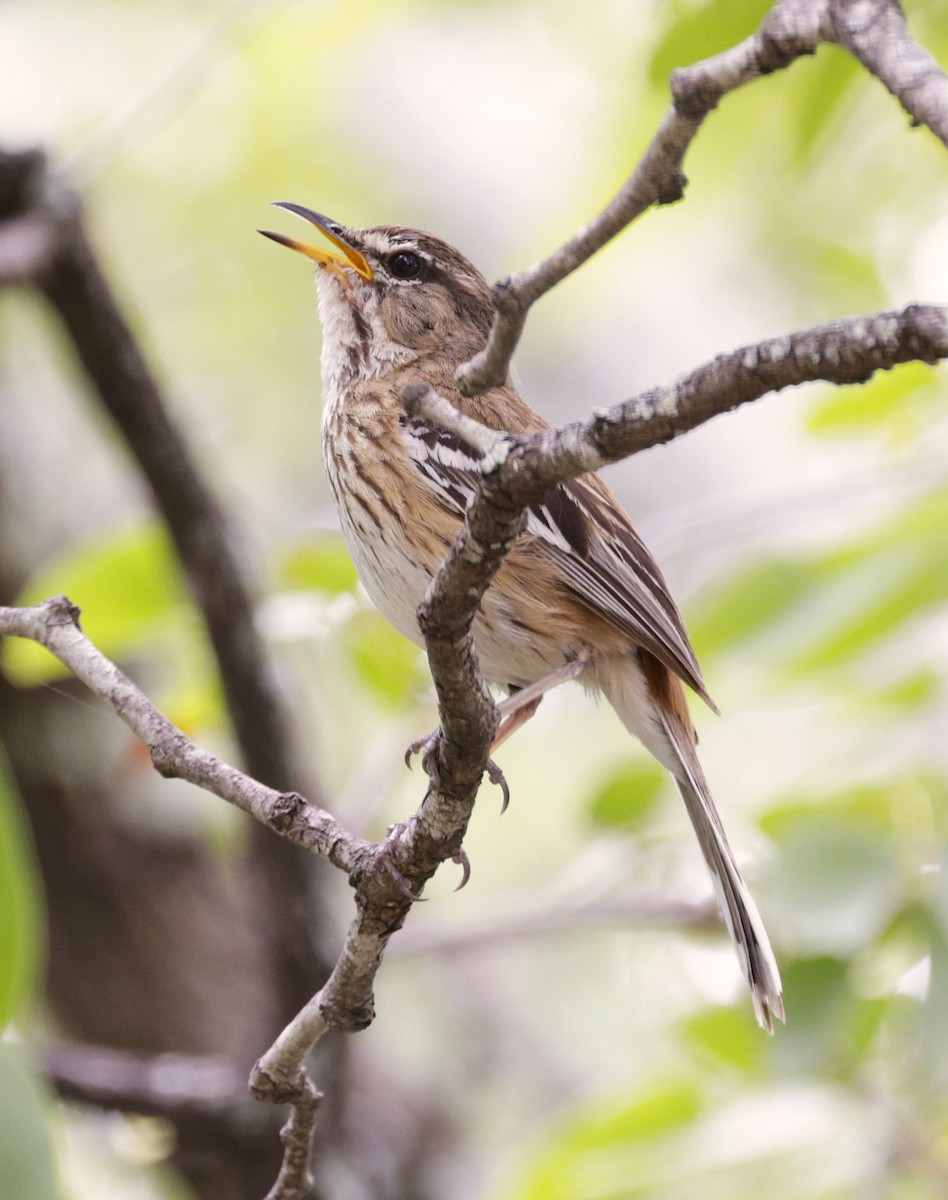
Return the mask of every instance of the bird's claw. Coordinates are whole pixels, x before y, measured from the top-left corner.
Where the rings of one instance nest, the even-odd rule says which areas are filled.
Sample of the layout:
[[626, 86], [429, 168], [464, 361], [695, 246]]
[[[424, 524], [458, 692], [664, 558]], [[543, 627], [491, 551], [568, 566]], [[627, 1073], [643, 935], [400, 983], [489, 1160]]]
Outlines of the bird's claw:
[[410, 743], [406, 751], [405, 758], [406, 766], [411, 767], [411, 760], [414, 755], [421, 753], [421, 761], [423, 769], [431, 781], [431, 786], [436, 789], [440, 784], [440, 772], [438, 766], [438, 752], [442, 735], [440, 727], [432, 732], [421, 737]]
[[462, 890], [467, 884], [471, 875], [471, 866], [469, 858], [463, 848], [460, 848], [452, 857], [452, 861], [462, 867], [462, 878], [460, 882], [454, 890], [456, 892]]
[[500, 787], [502, 792], [502, 804], [500, 812], [502, 816], [507, 809], [510, 801], [510, 790], [503, 772], [499, 767], [492, 759], [487, 759], [486, 770], [490, 782], [495, 785]]
[[[431, 789], [436, 789], [440, 786], [441, 778], [438, 763], [438, 756], [442, 735], [440, 727], [434, 731], [419, 738], [410, 743], [405, 754], [405, 763], [410, 769], [412, 756], [421, 753], [422, 767], [430, 779]], [[507, 810], [510, 800], [510, 791], [503, 772], [492, 759], [488, 759], [485, 768], [490, 782], [502, 789], [502, 800], [501, 815]]]
[[386, 837], [380, 848], [379, 857], [403, 897], [412, 903], [419, 902], [425, 902], [426, 898], [416, 894], [411, 888], [407, 880], [397, 865], [394, 858], [394, 848], [398, 843], [408, 826], [408, 821], [400, 821], [389, 826]]

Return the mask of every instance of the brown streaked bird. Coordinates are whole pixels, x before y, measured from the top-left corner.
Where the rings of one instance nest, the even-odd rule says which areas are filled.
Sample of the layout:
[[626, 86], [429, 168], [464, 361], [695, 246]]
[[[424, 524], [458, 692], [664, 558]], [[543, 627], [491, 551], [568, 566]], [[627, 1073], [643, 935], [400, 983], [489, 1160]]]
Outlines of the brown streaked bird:
[[[458, 531], [478, 479], [477, 454], [451, 434], [405, 414], [399, 397], [407, 383], [423, 379], [460, 410], [492, 428], [519, 436], [548, 427], [509, 383], [468, 399], [455, 384], [456, 369], [484, 347], [494, 316], [489, 285], [476, 268], [451, 245], [425, 232], [392, 226], [353, 230], [300, 205], [278, 202], [319, 229], [341, 254], [267, 231], [260, 232], [314, 260], [323, 337], [321, 364], [324, 398], [322, 445], [327, 474], [347, 545], [369, 596], [396, 629], [423, 647], [416, 610]], [[555, 487], [528, 514], [528, 522], [484, 596], [473, 630], [483, 677], [517, 694], [497, 738], [502, 739], [534, 712], [545, 689], [567, 677], [577, 677], [587, 690], [606, 697], [626, 727], [672, 775], [684, 801], [708, 867], [762, 1027], [772, 1033], [774, 1017], [784, 1020], [779, 971], [760, 915], [741, 876], [700, 765], [683, 682], [712, 705], [682, 619], [654, 560], [610, 490], [593, 474]]]

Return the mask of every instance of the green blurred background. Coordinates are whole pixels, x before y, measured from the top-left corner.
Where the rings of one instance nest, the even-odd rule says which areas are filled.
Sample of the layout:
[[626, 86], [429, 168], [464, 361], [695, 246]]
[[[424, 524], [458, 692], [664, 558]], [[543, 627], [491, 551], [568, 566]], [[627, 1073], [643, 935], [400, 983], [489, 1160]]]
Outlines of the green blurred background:
[[[491, 789], [482, 793], [466, 844], [475, 873], [463, 893], [446, 867], [393, 943], [378, 981], [378, 1018], [351, 1053], [393, 1081], [393, 1095], [433, 1097], [456, 1121], [448, 1143], [427, 1148], [439, 1195], [466, 1200], [757, 1200], [930, 1200], [948, 1192], [948, 664], [948, 432], [944, 372], [914, 364], [850, 390], [811, 386], [765, 400], [607, 472], [678, 595], [722, 719], [696, 709], [704, 765], [782, 961], [788, 1022], [771, 1041], [758, 1032], [732, 952], [719, 930], [687, 927], [710, 889], [674, 790], [605, 710], [564, 688], [500, 755], [514, 798], [502, 821]], [[399, 763], [404, 745], [436, 720], [423, 659], [368, 608], [340, 546], [319, 459], [319, 334], [308, 266], [255, 234], [258, 225], [298, 232], [270, 200], [295, 199], [353, 225], [399, 223], [428, 228], [457, 244], [492, 278], [540, 258], [600, 208], [627, 175], [668, 105], [668, 72], [746, 37], [768, 6], [752, 2], [307, 1], [193, 5], [171, 0], [8, 0], [0, 9], [0, 137], [6, 146], [41, 143], [81, 193], [96, 248], [209, 478], [230, 510], [264, 582], [258, 615], [299, 717], [299, 737], [339, 819], [374, 838], [421, 800], [422, 780]], [[838, 49], [830, 47], [724, 99], [686, 159], [687, 200], [650, 214], [536, 307], [516, 359], [523, 395], [554, 423], [612, 404], [734, 346], [842, 315], [944, 298], [948, 267], [948, 165], [944, 148]], [[35, 297], [0, 293], [0, 521], [7, 575], [25, 601], [66, 591], [101, 649], [133, 668], [167, 714], [210, 749], [230, 751], [212, 662], [166, 541], [119, 439], [90, 404], [67, 342]], [[168, 1165], [165, 1126], [56, 1103], [32, 1072], [33, 1047], [70, 1027], [44, 996], [44, 892], [27, 819], [7, 773], [0, 777], [0, 1022], [11, 1022], [0, 1062], [0, 1178], [17, 1181], [10, 1200], [168, 1200], [192, 1195]], [[224, 805], [151, 777], [106, 712], [93, 716], [110, 740], [105, 763], [89, 764], [67, 732], [51, 754], [64, 772], [102, 767], [124, 794], [130, 827], [202, 843], [226, 876], [247, 833]], [[41, 651], [7, 643], [0, 664], [18, 689], [69, 688]], [[948, 32], [939, 0], [907, 0], [910, 28], [946, 64]], [[343, 880], [331, 891], [329, 928], [341, 942], [352, 900]], [[342, 1180], [332, 1200], [363, 1195]]]

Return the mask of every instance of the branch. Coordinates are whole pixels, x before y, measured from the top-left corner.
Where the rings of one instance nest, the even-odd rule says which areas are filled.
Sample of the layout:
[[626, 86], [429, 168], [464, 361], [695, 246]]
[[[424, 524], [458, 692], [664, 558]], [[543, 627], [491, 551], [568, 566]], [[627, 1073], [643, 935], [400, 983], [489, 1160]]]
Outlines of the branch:
[[[427, 593], [419, 614], [437, 684], [442, 662], [447, 665], [439, 696], [460, 691], [469, 707], [485, 689], [472, 659], [471, 625], [483, 594], [520, 529], [525, 508], [541, 500], [549, 488], [685, 433], [708, 420], [769, 393], [819, 379], [844, 386], [866, 382], [876, 371], [911, 361], [933, 363], [948, 358], [948, 306], [910, 305], [903, 310], [844, 319], [750, 345], [721, 355], [666, 386], [651, 389], [611, 409], [598, 412], [586, 420], [521, 438], [493, 439], [493, 452], [483, 461], [480, 492], [468, 510], [465, 525]], [[402, 400], [410, 415], [421, 415], [465, 439], [470, 429], [469, 417], [459, 421], [451, 405], [426, 385], [414, 384], [405, 389]], [[453, 720], [470, 721], [472, 716], [443, 711], [446, 734]], [[449, 735], [444, 757], [452, 749]]]
[[507, 900], [500, 915], [486, 917], [459, 928], [445, 928], [442, 923], [415, 923], [393, 945], [391, 953], [396, 957], [420, 956], [434, 953], [449, 954], [494, 947], [501, 942], [574, 931], [596, 930], [614, 926], [627, 930], [634, 927], [688, 929], [699, 931], [719, 930], [721, 926], [720, 912], [713, 899], [700, 903], [680, 901], [660, 895], [578, 904], [560, 901], [541, 905], [531, 898]]
[[829, 5], [830, 27], [826, 37], [847, 50], [881, 81], [912, 118], [914, 125], [926, 126], [948, 147], [948, 76], [931, 55], [910, 36], [902, 10], [894, 0], [836, 0]]
[[265, 1130], [270, 1123], [265, 1111], [248, 1099], [244, 1077], [233, 1065], [221, 1059], [178, 1054], [149, 1055], [106, 1047], [64, 1042], [44, 1049], [40, 1055], [44, 1072], [64, 1099], [119, 1111], [164, 1117], [178, 1123], [225, 1125], [233, 1133]]
[[684, 156], [704, 120], [724, 96], [760, 76], [787, 67], [798, 58], [814, 53], [822, 42], [837, 42], [848, 50], [898, 98], [917, 124], [926, 124], [948, 145], [948, 78], [931, 56], [911, 38], [895, 0], [782, 0], [772, 8], [755, 34], [718, 55], [674, 72], [671, 82], [673, 104], [636, 168], [609, 204], [548, 258], [499, 281], [492, 290], [496, 313], [487, 346], [458, 369], [456, 380], [463, 395], [474, 395], [503, 383], [531, 306], [652, 206], [681, 200], [687, 180], [683, 173]]
[[[243, 763], [249, 775], [289, 798], [300, 788], [314, 796], [315, 788], [299, 760], [292, 734], [292, 720], [269, 653], [254, 620], [254, 587], [231, 521], [206, 482], [98, 262], [84, 229], [78, 196], [46, 166], [44, 154], [35, 150], [12, 154], [0, 152], [0, 283], [34, 283], [62, 319], [92, 388], [151, 487], [157, 509], [165, 519], [196, 605], [203, 616], [220, 674], [225, 700]], [[320, 905], [314, 900], [310, 861], [254, 827], [246, 861], [260, 895], [260, 910], [268, 919], [268, 950], [277, 1019], [286, 1020], [325, 976], [333, 963], [321, 946]], [[279, 808], [260, 818], [274, 827]], [[293, 815], [283, 814], [292, 829]]]
[[147, 746], [153, 765], [163, 777], [184, 779], [232, 804], [286, 838], [323, 857], [350, 873], [371, 844], [352, 836], [327, 813], [292, 792], [279, 793], [201, 749], [152, 705], [142, 691], [92, 644], [79, 627], [79, 610], [62, 595], [28, 608], [0, 607], [0, 636], [26, 637], [45, 647], [94, 693], [107, 701], [121, 719]]
[[353, 836], [325, 811], [310, 804], [297, 793], [275, 791], [198, 747], [152, 705], [140, 689], [96, 648], [80, 630], [78, 609], [61, 595], [29, 608], [0, 607], [0, 636], [26, 637], [49, 649], [85, 685], [111, 705], [119, 717], [147, 746], [154, 766], [164, 777], [185, 779], [236, 806], [280, 835], [344, 869], [355, 890], [357, 912], [337, 961], [324, 987], [294, 1018], [254, 1069], [251, 1088], [258, 1098], [292, 1105], [290, 1120], [283, 1132], [285, 1148], [284, 1165], [269, 1200], [293, 1200], [306, 1194], [306, 1161], [320, 1097], [302, 1066], [314, 1043], [331, 1027], [352, 1032], [366, 1027], [374, 1018], [373, 985], [388, 939], [401, 927], [415, 898], [443, 861], [459, 853], [482, 769], [465, 781], [461, 797], [429, 791], [416, 814], [379, 845]]

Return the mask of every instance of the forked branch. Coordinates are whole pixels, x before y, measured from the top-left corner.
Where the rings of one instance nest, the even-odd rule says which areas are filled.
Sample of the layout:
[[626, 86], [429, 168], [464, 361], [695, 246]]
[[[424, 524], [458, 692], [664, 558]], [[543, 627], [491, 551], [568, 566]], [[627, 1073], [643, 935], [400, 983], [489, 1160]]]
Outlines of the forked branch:
[[[444, 737], [438, 758], [439, 772], [417, 812], [379, 846], [354, 837], [329, 814], [292, 792], [270, 789], [201, 750], [160, 714], [135, 685], [89, 643], [79, 628], [77, 611], [61, 596], [29, 609], [0, 609], [0, 635], [29, 637], [50, 649], [145, 741], [157, 769], [211, 791], [346, 872], [356, 891], [356, 913], [338, 960], [325, 984], [259, 1061], [251, 1081], [255, 1096], [292, 1105], [284, 1136], [284, 1163], [269, 1200], [296, 1200], [307, 1195], [309, 1149], [320, 1097], [305, 1071], [305, 1060], [314, 1043], [329, 1029], [362, 1029], [373, 1019], [373, 983], [388, 941], [439, 864], [459, 853], [496, 725], [496, 710], [478, 670], [470, 630], [479, 601], [519, 530], [524, 509], [551, 486], [676, 436], [751, 399], [813, 379], [851, 385], [904, 361], [934, 362], [948, 358], [948, 309], [914, 304], [904, 310], [831, 323], [724, 354], [668, 386], [654, 389], [580, 422], [523, 439], [506, 438], [466, 420], [425, 385], [408, 389], [405, 406], [452, 430], [482, 454], [483, 483], [462, 530], [419, 611], [438, 692]], [[948, 144], [948, 79], [909, 36], [895, 0], [780, 0], [754, 35], [723, 53], [674, 74], [673, 105], [637, 167], [614, 199], [551, 257], [499, 283], [495, 290], [497, 315], [486, 351], [461, 368], [460, 383], [469, 394], [503, 381], [530, 306], [652, 205], [674, 202], [684, 194], [683, 157], [704, 119], [724, 95], [760, 75], [782, 68], [826, 41], [842, 44], [885, 84], [912, 116]], [[0, 228], [0, 283], [37, 281], [62, 314], [77, 344], [98, 345], [107, 363], [110, 338], [101, 338], [115, 307], [89, 266], [90, 250], [81, 238], [64, 254], [61, 238], [72, 218], [27, 213], [0, 195], [0, 214], [17, 215]], [[183, 537], [182, 551], [198, 595], [215, 579], [216, 564], [200, 560], [199, 547]], [[141, 460], [158, 492], [170, 482], [148, 455], [149, 428], [140, 426]], [[205, 595], [209, 621], [224, 641], [233, 640], [226, 618]], [[254, 660], [224, 655], [236, 679], [254, 675]], [[268, 744], [246, 719], [247, 739], [264, 758]], [[148, 377], [129, 390], [132, 407], [151, 392]], [[252, 625], [248, 602], [242, 620]]]
[[504, 382], [531, 305], [582, 265], [649, 208], [681, 199], [687, 182], [683, 170], [684, 156], [705, 118], [726, 95], [754, 79], [788, 66], [799, 57], [813, 54], [821, 43], [837, 43], [849, 51], [897, 97], [915, 124], [927, 126], [948, 146], [948, 77], [935, 60], [911, 37], [897, 0], [781, 0], [769, 12], [756, 33], [719, 54], [674, 72], [671, 82], [673, 104], [635, 169], [609, 204], [547, 258], [498, 281], [493, 290], [496, 314], [487, 347], [458, 370], [457, 381], [463, 394], [474, 395]]

